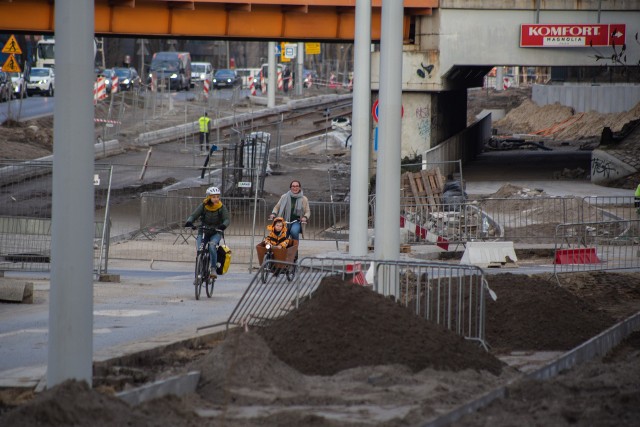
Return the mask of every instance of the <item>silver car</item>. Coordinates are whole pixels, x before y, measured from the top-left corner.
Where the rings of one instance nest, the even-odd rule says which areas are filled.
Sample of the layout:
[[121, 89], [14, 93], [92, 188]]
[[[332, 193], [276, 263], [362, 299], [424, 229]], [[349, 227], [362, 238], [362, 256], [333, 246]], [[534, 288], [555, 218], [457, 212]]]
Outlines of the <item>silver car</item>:
[[43, 67], [41, 68], [32, 68], [29, 76], [29, 80], [27, 83], [27, 92], [30, 96], [36, 93], [42, 94], [48, 96], [54, 96], [55, 86], [55, 74], [52, 68]]

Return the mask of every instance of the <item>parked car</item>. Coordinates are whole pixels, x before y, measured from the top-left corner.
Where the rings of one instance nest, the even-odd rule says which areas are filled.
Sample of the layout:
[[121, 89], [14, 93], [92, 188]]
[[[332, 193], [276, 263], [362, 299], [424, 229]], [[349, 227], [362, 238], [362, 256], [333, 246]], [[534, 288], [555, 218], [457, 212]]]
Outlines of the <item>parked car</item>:
[[207, 62], [191, 62], [191, 80], [192, 86], [196, 81], [201, 83], [207, 80], [211, 81], [213, 76], [213, 67], [211, 63]]
[[0, 102], [4, 102], [10, 100], [12, 92], [12, 87], [11, 80], [8, 73], [0, 71]]
[[127, 68], [121, 67], [117, 67], [112, 70], [118, 77], [119, 90], [126, 91], [139, 88], [141, 83], [141, 79], [135, 69], [131, 67]]
[[26, 96], [26, 89], [24, 83], [23, 73], [15, 72], [8, 72], [10, 77], [12, 85], [12, 94], [13, 98], [19, 98], [24, 90], [24, 96]]
[[27, 83], [27, 94], [30, 96], [37, 93], [48, 96], [54, 96], [55, 88], [55, 74], [53, 68], [45, 67], [38, 67], [36, 68], [32, 68], [30, 73], [29, 80]]
[[238, 76], [235, 70], [227, 69], [219, 69], [215, 74], [213, 80], [213, 88], [218, 89], [225, 87], [233, 87], [242, 85], [242, 77]]

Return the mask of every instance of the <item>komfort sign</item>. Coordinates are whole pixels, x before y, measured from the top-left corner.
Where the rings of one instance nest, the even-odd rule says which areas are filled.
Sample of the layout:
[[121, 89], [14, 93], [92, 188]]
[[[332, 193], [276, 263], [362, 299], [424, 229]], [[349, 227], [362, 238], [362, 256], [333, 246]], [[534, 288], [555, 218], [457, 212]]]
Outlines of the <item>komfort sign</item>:
[[621, 46], [625, 44], [626, 36], [626, 28], [625, 24], [521, 24], [521, 34], [520, 47], [578, 47], [601, 46]]

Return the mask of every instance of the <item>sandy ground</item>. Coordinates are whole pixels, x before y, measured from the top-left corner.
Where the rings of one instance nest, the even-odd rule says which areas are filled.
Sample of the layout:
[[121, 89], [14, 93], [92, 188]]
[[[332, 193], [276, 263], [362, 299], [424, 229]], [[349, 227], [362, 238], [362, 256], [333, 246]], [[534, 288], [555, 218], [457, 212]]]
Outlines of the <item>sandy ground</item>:
[[[156, 358], [124, 366], [113, 366], [95, 378], [93, 390], [75, 382], [65, 383], [35, 396], [29, 391], [4, 391], [0, 425], [79, 425], [196, 425], [281, 426], [291, 425], [354, 426], [378, 425], [393, 426], [418, 425], [508, 382], [510, 395], [458, 425], [602, 425], [633, 426], [639, 414], [640, 331], [600, 361], [596, 360], [543, 383], [521, 379], [523, 373], [501, 361], [516, 353], [567, 350], [640, 309], [640, 274], [604, 273], [581, 273], [568, 276], [559, 285], [547, 277], [505, 274], [491, 275], [491, 286], [499, 298], [487, 305], [487, 341], [492, 345], [489, 352], [450, 331], [418, 318], [407, 309], [363, 287], [331, 278], [324, 280], [312, 298], [294, 311], [266, 327], [234, 332], [221, 342], [210, 343], [199, 349], [178, 349]], [[136, 385], [135, 377], [149, 379], [194, 370], [202, 372], [197, 393], [180, 398], [167, 397], [130, 408], [111, 393]]]

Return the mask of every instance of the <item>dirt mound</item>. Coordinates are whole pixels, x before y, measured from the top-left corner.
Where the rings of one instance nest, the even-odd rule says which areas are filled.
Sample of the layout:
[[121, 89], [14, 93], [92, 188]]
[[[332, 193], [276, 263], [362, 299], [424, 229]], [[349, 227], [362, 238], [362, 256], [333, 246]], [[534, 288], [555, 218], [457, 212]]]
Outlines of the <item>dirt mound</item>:
[[538, 275], [526, 277], [526, 284], [522, 282], [523, 276], [507, 273], [488, 277], [489, 286], [498, 296], [497, 301], [488, 300], [486, 311], [486, 339], [496, 353], [518, 350], [558, 351], [571, 349], [601, 332], [615, 323], [612, 317], [569, 291], [557, 285], [553, 277]]
[[626, 124], [640, 118], [640, 103], [627, 112], [607, 114], [593, 112], [575, 113], [571, 107], [563, 106], [558, 103], [540, 106], [528, 99], [522, 102], [519, 106], [513, 109], [503, 118], [496, 121], [493, 125], [502, 134], [510, 133], [525, 134], [537, 133], [550, 139], [563, 140], [578, 140], [586, 138], [599, 138], [604, 128], [609, 127], [615, 133], [621, 131]]
[[415, 372], [428, 368], [452, 371], [460, 371], [465, 369], [486, 370], [498, 375], [502, 368], [502, 363], [475, 344], [452, 332], [419, 317], [400, 305], [366, 288], [346, 282], [340, 278], [328, 277], [323, 280], [310, 300], [298, 309], [281, 318], [259, 332], [264, 338], [276, 356], [302, 373], [309, 375], [332, 375], [340, 371], [360, 366], [398, 364], [407, 366]]
[[0, 126], [0, 140], [1, 144], [0, 155], [0, 159], [21, 160], [38, 158], [48, 156], [52, 154], [53, 146], [53, 116], [32, 120], [25, 122], [20, 122], [12, 120], [7, 121]]
[[512, 110], [503, 118], [495, 122], [493, 126], [498, 129], [500, 133], [522, 133], [526, 134], [535, 132], [549, 128], [555, 124], [562, 122], [572, 117], [574, 113], [572, 108], [560, 105], [559, 103], [543, 106], [539, 106], [529, 99], [526, 99], [517, 107]]

